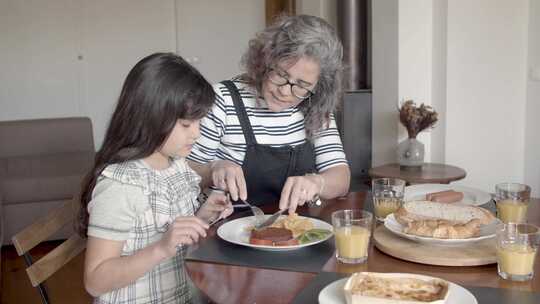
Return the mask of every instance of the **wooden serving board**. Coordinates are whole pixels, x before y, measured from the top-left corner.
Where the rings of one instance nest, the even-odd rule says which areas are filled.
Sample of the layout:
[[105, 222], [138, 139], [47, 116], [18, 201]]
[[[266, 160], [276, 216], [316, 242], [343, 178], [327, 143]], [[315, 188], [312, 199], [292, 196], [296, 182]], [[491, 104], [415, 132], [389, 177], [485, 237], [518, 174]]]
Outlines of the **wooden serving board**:
[[406, 239], [395, 234], [390, 231], [383, 225], [379, 225], [375, 230], [373, 236], [374, 244], [378, 249], [387, 254], [397, 258], [413, 262], [432, 265], [449, 266], [476, 266], [496, 263], [495, 238], [488, 239], [473, 243], [471, 243], [461, 246], [446, 246], [432, 245], [421, 243]]

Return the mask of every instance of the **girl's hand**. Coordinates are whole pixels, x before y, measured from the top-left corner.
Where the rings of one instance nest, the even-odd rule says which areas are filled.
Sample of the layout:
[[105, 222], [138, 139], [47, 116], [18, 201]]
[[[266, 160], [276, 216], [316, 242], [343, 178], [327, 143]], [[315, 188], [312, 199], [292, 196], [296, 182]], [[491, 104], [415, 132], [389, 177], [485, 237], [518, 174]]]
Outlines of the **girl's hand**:
[[198, 242], [200, 237], [206, 237], [206, 231], [209, 227], [207, 223], [200, 219], [194, 216], [187, 217], [178, 217], [169, 225], [168, 229], [164, 234], [161, 240], [157, 244], [157, 245], [166, 257], [173, 257], [177, 252], [177, 246], [182, 245], [190, 245]]
[[225, 192], [219, 191], [212, 191], [208, 197], [206, 201], [199, 209], [196, 213], [198, 217], [208, 223], [209, 223], [220, 218], [225, 218], [229, 216], [233, 211], [233, 207], [229, 198]]
[[229, 193], [232, 199], [235, 201], [239, 198], [243, 200], [247, 200], [247, 188], [243, 172], [242, 167], [238, 165], [233, 162], [226, 160], [218, 160], [211, 163], [212, 180], [214, 186]]
[[323, 185], [321, 180], [323, 177], [316, 174], [310, 174], [303, 176], [292, 176], [288, 177], [282, 190], [279, 205], [280, 210], [288, 209], [290, 213], [294, 213], [297, 207], [303, 205], [307, 202], [311, 201], [320, 194]]

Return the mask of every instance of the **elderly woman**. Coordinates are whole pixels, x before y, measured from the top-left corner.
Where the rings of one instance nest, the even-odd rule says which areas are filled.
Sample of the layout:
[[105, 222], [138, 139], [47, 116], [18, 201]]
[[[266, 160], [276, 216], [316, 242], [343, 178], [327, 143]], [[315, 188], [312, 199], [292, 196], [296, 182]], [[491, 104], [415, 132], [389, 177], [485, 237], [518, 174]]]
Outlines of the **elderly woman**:
[[342, 46], [333, 28], [322, 19], [312, 16], [302, 15], [282, 18], [261, 32], [249, 42], [249, 47], [242, 59], [245, 74], [213, 86], [217, 94], [213, 108], [201, 122], [201, 136], [196, 143], [189, 157], [191, 166], [202, 176], [204, 186], [212, 186], [229, 192], [233, 200], [242, 199], [256, 205], [279, 202], [279, 207], [294, 212], [297, 206], [320, 198], [333, 198], [346, 194], [349, 186], [350, 172], [333, 114], [341, 95], [342, 71]]

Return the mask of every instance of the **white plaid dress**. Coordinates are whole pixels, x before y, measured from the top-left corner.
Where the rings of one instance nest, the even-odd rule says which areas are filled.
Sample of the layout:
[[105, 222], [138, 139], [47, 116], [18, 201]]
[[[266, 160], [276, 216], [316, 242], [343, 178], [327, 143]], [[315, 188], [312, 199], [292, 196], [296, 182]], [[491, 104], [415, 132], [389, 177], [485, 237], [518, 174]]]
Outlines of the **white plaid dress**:
[[[140, 187], [147, 198], [151, 211], [139, 213], [129, 231], [121, 231], [128, 234], [122, 252], [122, 256], [129, 256], [155, 242], [160, 240], [171, 222], [178, 216], [192, 216], [200, 205], [197, 198], [200, 192], [199, 184], [200, 178], [187, 164], [184, 159], [176, 159], [164, 174], [158, 173], [145, 165], [140, 161], [132, 161], [108, 166], [102, 173], [100, 180], [107, 178], [129, 185]], [[94, 303], [140, 304], [145, 303], [191, 303], [191, 296], [183, 264], [183, 257], [186, 249], [182, 245], [176, 256], [157, 265], [153, 269], [131, 284], [120, 289], [109, 292], [95, 299]], [[90, 204], [89, 207], [91, 217], [89, 225], [89, 236], [93, 233], [119, 233], [118, 229], [111, 225], [107, 227], [92, 224], [92, 215]]]

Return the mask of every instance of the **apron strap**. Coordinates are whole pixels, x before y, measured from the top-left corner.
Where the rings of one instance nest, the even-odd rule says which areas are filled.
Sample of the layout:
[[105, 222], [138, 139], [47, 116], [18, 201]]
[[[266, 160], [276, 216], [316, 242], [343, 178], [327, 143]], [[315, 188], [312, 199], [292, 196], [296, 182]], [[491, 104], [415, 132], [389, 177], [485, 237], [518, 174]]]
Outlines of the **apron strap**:
[[246, 111], [237, 88], [233, 81], [229, 80], [221, 81], [222, 84], [226, 86], [229, 91], [230, 92], [239, 121], [242, 128], [245, 140], [248, 147], [253, 145], [257, 143]]

